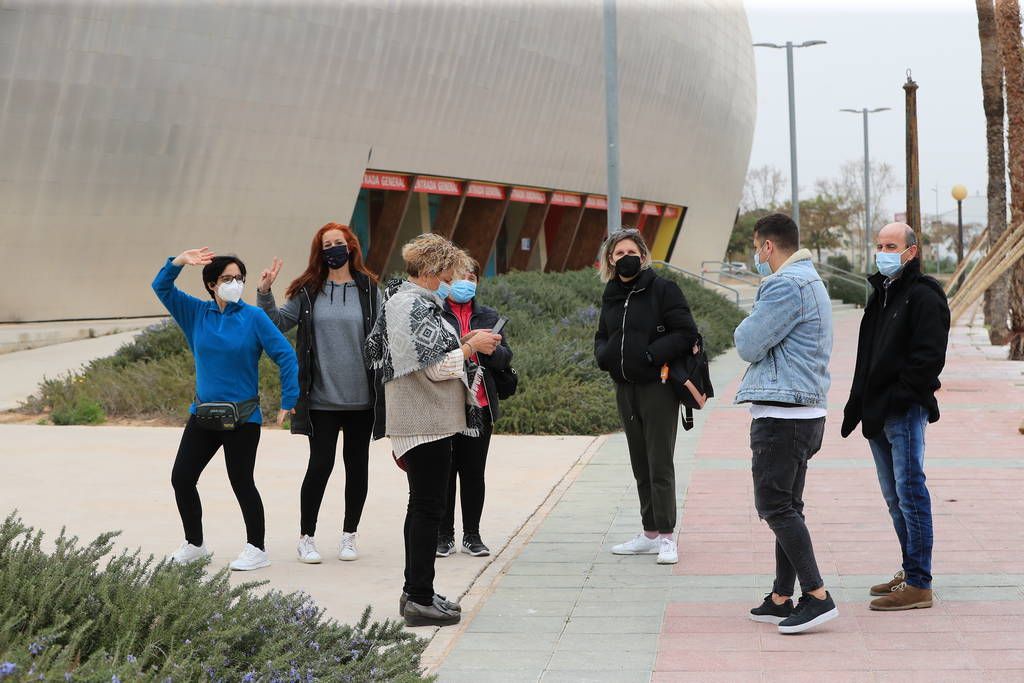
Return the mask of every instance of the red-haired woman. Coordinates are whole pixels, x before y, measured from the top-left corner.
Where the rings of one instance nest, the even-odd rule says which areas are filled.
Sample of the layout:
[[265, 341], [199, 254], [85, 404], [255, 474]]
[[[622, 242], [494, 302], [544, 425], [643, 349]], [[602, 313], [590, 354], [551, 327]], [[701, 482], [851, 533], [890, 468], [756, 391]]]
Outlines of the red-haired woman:
[[363, 355], [366, 336], [375, 324], [380, 306], [377, 277], [364, 267], [359, 240], [349, 227], [331, 222], [320, 228], [313, 237], [307, 269], [286, 290], [287, 302], [279, 309], [270, 290], [281, 269], [282, 260], [275, 258], [271, 267], [261, 272], [256, 301], [283, 333], [297, 325], [296, 350], [299, 363], [300, 396], [291, 420], [291, 433], [308, 435], [311, 453], [300, 496], [301, 517], [298, 559], [306, 564], [322, 562], [314, 541], [318, 513], [335, 460], [339, 432], [344, 431], [343, 456], [346, 476], [344, 521], [338, 557], [342, 560], [357, 560], [356, 534], [368, 489], [369, 440], [384, 436], [384, 394], [378, 373], [367, 369]]

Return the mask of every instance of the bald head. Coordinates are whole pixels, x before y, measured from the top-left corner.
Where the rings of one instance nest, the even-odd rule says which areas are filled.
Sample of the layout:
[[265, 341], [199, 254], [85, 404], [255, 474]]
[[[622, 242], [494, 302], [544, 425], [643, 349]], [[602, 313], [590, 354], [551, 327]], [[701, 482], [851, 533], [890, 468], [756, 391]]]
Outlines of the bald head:
[[909, 247], [916, 246], [917, 242], [916, 235], [913, 230], [908, 224], [900, 222], [894, 222], [886, 225], [879, 231], [876, 245], [879, 251], [890, 251], [887, 249], [882, 249], [883, 245], [891, 244], [895, 247], [899, 247], [894, 251], [903, 251]]
[[917, 238], [913, 230], [908, 224], [900, 222], [886, 224], [879, 232], [876, 241], [876, 253], [900, 254], [900, 268], [918, 256]]

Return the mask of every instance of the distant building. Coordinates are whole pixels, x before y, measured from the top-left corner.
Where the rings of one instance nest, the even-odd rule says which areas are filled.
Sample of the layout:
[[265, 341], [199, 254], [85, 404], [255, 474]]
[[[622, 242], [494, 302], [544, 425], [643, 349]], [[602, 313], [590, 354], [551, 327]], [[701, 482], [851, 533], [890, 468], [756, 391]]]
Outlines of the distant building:
[[[400, 0], [353, 2], [147, 3], [10, 0], [0, 3], [0, 233], [4, 250], [0, 280], [0, 322], [151, 315], [162, 311], [147, 285], [165, 257], [200, 245], [242, 256], [250, 270], [249, 297], [257, 274], [275, 255], [284, 258], [283, 283], [303, 269], [314, 230], [329, 220], [352, 224], [361, 237], [371, 266], [383, 273], [398, 268], [400, 243], [423, 230], [442, 231], [470, 250], [493, 273], [516, 269], [564, 270], [591, 267], [606, 228], [605, 141], [601, 1]], [[619, 3], [623, 224], [642, 228], [658, 257], [697, 271], [701, 260], [722, 258], [740, 197], [754, 129], [755, 76], [748, 24], [740, 0], [632, 1]], [[181, 286], [202, 296], [198, 274], [184, 273]]]

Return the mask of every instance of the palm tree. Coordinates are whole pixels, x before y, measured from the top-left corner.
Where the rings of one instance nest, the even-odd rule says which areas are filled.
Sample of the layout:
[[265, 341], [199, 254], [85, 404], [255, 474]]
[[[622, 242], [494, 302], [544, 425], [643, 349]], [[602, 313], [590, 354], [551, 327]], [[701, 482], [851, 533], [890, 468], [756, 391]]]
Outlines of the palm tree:
[[[986, 127], [988, 162], [988, 246], [993, 245], [1006, 228], [1006, 176], [1003, 82], [1003, 71], [1000, 59], [995, 12], [993, 0], [976, 0], [981, 54], [981, 80], [983, 91], [983, 106], [986, 117]], [[984, 316], [991, 343], [1002, 346], [1010, 339], [1007, 321], [1009, 314], [1009, 275], [1004, 275], [985, 293]]]
[[[1020, 8], [1018, 0], [996, 0], [995, 9], [998, 42], [1005, 79], [1006, 107], [1008, 126], [1008, 166], [1010, 179], [1011, 219], [1013, 226], [1024, 222], [1024, 45], [1022, 41]], [[1011, 340], [1010, 360], [1024, 360], [1024, 337], [1019, 332], [1024, 331], [1024, 259], [1014, 265], [1011, 271], [1011, 288], [1009, 300], [1011, 330], [1018, 332]]]

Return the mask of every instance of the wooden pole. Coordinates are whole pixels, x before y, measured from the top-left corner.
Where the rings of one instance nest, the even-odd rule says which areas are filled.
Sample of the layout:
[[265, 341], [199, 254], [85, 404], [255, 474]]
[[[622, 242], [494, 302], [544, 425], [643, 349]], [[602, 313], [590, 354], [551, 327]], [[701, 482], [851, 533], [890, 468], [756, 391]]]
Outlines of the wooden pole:
[[921, 225], [921, 217], [919, 185], [918, 136], [916, 94], [918, 87], [917, 83], [911, 78], [911, 71], [907, 69], [907, 80], [903, 87], [906, 94], [906, 207], [907, 223], [914, 231], [917, 236], [922, 267], [925, 263], [924, 252], [924, 242]]

